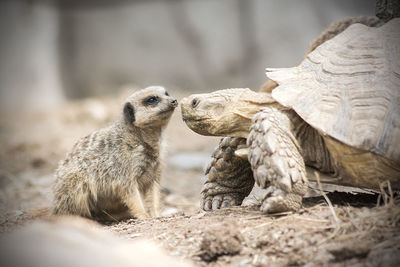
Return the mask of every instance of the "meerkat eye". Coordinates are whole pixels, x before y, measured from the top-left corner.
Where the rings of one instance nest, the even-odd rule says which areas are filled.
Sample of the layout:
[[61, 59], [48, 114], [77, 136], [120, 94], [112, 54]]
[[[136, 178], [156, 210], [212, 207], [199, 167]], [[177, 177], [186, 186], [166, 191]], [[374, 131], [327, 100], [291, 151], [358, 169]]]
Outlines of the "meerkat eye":
[[145, 97], [144, 104], [145, 105], [155, 105], [159, 103], [160, 102], [160, 98], [157, 96], [150, 96], [146, 98]]
[[166, 90], [165, 95], [168, 96], [169, 96], [169, 94]]

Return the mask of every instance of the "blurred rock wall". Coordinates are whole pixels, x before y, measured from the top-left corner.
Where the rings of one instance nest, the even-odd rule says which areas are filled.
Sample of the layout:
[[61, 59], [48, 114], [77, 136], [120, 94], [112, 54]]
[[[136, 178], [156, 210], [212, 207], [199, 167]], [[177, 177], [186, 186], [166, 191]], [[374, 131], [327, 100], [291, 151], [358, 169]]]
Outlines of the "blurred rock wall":
[[55, 104], [65, 96], [74, 98], [94, 95], [111, 94], [126, 84], [141, 86], [159, 84], [191, 91], [210, 91], [217, 88], [248, 87], [255, 89], [265, 81], [264, 67], [290, 67], [300, 62], [310, 42], [330, 23], [347, 16], [374, 15], [375, 0], [335, 0], [272, 1], [264, 0], [160, 0], [138, 1], [118, 0], [81, 1], [69, 0], [49, 1], [41, 0], [2, 0], [0, 4], [0, 94], [2, 107], [13, 106], [17, 103], [29, 106]]
[[30, 1], [8, 1], [2, 0], [0, 5], [0, 107], [3, 109], [13, 108], [20, 109], [27, 106], [32, 107], [47, 106], [59, 102], [62, 98], [62, 86], [60, 78], [58, 39], [59, 29], [59, 21], [58, 10], [50, 3]]

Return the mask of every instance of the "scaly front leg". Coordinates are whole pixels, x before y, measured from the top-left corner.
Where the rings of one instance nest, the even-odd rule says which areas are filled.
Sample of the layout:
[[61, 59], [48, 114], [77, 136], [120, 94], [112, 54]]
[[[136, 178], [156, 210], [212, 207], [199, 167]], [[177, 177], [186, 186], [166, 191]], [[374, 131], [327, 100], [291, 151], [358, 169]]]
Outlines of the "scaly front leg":
[[244, 138], [238, 138], [224, 137], [221, 141], [218, 147], [214, 152], [212, 156], [213, 158], [206, 171], [206, 175], [208, 175], [208, 179], [204, 185], [201, 194], [202, 195], [201, 208], [205, 210], [216, 210], [222, 208], [241, 204], [244, 198], [249, 194], [252, 189], [254, 184], [254, 180], [250, 166], [247, 160], [239, 157], [235, 155], [235, 151], [242, 146], [246, 146]]
[[253, 117], [250, 133], [247, 140], [247, 144], [249, 148], [249, 153], [248, 157], [257, 183], [261, 188], [265, 188], [269, 187], [265, 194], [261, 208], [261, 211], [266, 213], [285, 212], [283, 211], [298, 210], [301, 206], [303, 197], [307, 190], [307, 181], [304, 161], [300, 153], [300, 149], [295, 138], [292, 133], [292, 128], [290, 120], [284, 112], [272, 107], [265, 108]]

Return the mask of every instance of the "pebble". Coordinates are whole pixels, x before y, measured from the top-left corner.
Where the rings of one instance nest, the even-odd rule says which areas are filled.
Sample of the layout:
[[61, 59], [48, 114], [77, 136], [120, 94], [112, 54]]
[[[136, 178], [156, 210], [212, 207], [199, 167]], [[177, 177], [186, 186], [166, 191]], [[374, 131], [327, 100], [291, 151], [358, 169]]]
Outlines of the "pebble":
[[203, 152], [194, 153], [190, 153], [184, 152], [186, 153], [179, 153], [174, 155], [169, 158], [169, 164], [170, 164], [175, 167], [186, 170], [205, 170], [208, 164], [211, 160], [212, 159], [210, 155], [212, 154]]

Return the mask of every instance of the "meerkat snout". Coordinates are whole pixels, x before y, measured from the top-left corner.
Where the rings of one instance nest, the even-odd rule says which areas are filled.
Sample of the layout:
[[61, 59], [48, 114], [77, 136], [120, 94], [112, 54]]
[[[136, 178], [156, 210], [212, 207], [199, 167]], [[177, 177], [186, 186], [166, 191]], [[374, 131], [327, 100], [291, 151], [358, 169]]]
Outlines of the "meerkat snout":
[[164, 87], [158, 86], [153, 86], [137, 91], [127, 98], [123, 104], [121, 117], [109, 126], [94, 132], [78, 141], [64, 161], [61, 162], [56, 172], [56, 181], [54, 187], [54, 214], [74, 214], [102, 220], [117, 220], [134, 217], [142, 219], [159, 216], [160, 182], [162, 171], [162, 151], [164, 146], [163, 137], [163, 132], [174, 110], [178, 104], [177, 100], [170, 96]]
[[177, 107], [178, 105], [178, 101], [175, 99], [174, 98], [171, 102], [171, 104], [173, 107]]

